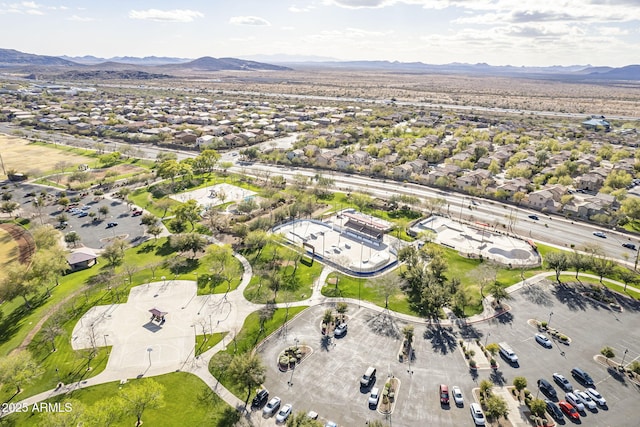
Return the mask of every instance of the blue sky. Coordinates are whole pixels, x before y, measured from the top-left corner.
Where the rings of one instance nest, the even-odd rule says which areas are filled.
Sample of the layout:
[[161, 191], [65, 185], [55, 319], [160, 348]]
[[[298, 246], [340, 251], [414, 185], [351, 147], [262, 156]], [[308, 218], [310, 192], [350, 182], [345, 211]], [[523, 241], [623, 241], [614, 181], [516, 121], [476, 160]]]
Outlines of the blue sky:
[[495, 65], [560, 65], [583, 64], [621, 66], [640, 62], [640, 0], [276, 0], [127, 0], [50, 0], [11, 2], [0, 1], [0, 46], [36, 54], [109, 57], [116, 56], [233, 57], [249, 57], [257, 55], [285, 55], [328, 57], [340, 60], [381, 60], [418, 61], [437, 64], [453, 62], [484, 62]]

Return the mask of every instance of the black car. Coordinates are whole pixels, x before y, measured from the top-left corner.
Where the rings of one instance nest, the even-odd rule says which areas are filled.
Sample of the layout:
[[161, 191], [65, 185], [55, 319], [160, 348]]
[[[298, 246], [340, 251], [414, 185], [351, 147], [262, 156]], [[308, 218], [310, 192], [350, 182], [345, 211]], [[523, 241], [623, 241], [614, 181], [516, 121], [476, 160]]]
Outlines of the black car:
[[545, 400], [547, 413], [548, 412], [554, 419], [559, 420], [563, 419], [563, 414], [559, 407], [553, 402], [549, 400]]
[[553, 400], [557, 400], [557, 393], [554, 387], [546, 380], [542, 378], [537, 381], [537, 384], [540, 390], [547, 396]]
[[535, 221], [539, 220], [539, 217], [537, 215], [530, 215], [527, 217], [533, 220], [537, 220]]
[[115, 227], [119, 224], [116, 222], [109, 222], [106, 227], [106, 228], [110, 228]]
[[588, 387], [594, 387], [594, 382], [590, 375], [579, 367], [576, 367], [571, 370], [571, 373], [573, 377], [584, 385]]
[[634, 244], [630, 243], [623, 243], [622, 246], [624, 247], [635, 251], [636, 250], [636, 246]]
[[267, 401], [268, 399], [269, 393], [267, 389], [260, 389], [252, 401], [252, 407], [259, 408], [263, 406]]

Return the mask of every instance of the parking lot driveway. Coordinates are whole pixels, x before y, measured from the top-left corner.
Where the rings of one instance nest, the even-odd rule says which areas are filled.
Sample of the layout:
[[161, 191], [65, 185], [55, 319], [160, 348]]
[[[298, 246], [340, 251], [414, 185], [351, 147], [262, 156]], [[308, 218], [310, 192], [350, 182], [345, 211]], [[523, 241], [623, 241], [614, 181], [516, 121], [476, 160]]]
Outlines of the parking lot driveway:
[[[368, 407], [367, 403], [370, 387], [361, 390], [359, 380], [369, 365], [377, 368], [376, 386], [382, 389], [388, 377], [392, 375], [401, 380], [400, 390], [397, 394], [397, 404], [391, 417], [394, 424], [405, 426], [444, 425], [458, 425], [469, 424], [470, 418], [467, 408], [441, 407], [438, 395], [438, 384], [460, 385], [468, 399], [474, 383], [459, 352], [450, 350], [449, 344], [442, 346], [449, 339], [442, 339], [448, 334], [438, 334], [422, 325], [416, 325], [415, 358], [412, 364], [398, 362], [397, 356], [401, 345], [401, 332], [403, 324], [386, 315], [349, 305], [348, 333], [342, 338], [323, 338], [320, 332], [320, 324], [326, 305], [309, 308], [288, 325], [287, 333], [279, 332], [261, 346], [259, 351], [267, 367], [267, 379], [265, 383], [271, 394], [280, 396], [285, 403], [293, 403], [294, 411], [316, 410], [324, 419], [332, 420], [343, 426], [363, 425], [370, 420], [385, 420], [385, 416]], [[296, 339], [299, 343], [311, 346], [315, 352], [294, 371], [280, 372], [277, 367], [278, 354], [286, 347], [294, 344]], [[457, 345], [454, 338], [453, 347]]]

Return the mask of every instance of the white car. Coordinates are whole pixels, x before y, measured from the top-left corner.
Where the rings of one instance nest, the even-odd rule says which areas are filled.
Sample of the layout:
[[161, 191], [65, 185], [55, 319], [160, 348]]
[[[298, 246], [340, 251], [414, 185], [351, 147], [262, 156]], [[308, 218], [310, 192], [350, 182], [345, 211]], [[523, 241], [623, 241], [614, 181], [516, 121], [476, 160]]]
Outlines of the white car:
[[292, 405], [290, 404], [285, 404], [282, 408], [278, 413], [276, 417], [276, 423], [282, 423], [286, 422], [287, 418], [288, 418], [292, 411]]
[[464, 401], [463, 396], [461, 390], [458, 386], [454, 386], [452, 389], [452, 396], [456, 406], [462, 406], [464, 405]]
[[545, 335], [540, 333], [536, 334], [535, 335], [535, 340], [544, 347], [548, 348], [552, 348], [552, 344], [550, 339]]
[[480, 405], [478, 403], [474, 402], [470, 404], [470, 412], [474, 422], [476, 426], [484, 426], [486, 421], [485, 422], [485, 417]]
[[266, 416], [271, 416], [279, 408], [281, 403], [281, 399], [280, 398], [276, 396], [271, 399], [263, 409], [263, 415]]
[[379, 387], [375, 387], [371, 389], [370, 395], [368, 399], [368, 403], [370, 407], [377, 407], [380, 395], [379, 394]]
[[607, 404], [606, 400], [598, 391], [593, 388], [588, 388], [584, 391], [596, 402], [601, 406], [606, 406]]
[[587, 408], [592, 411], [596, 409], [597, 405], [596, 404], [586, 392], [584, 391], [575, 390], [574, 393]]
[[584, 412], [585, 408], [584, 404], [583, 404], [577, 396], [572, 392], [565, 394], [565, 400], [574, 407], [580, 412]]

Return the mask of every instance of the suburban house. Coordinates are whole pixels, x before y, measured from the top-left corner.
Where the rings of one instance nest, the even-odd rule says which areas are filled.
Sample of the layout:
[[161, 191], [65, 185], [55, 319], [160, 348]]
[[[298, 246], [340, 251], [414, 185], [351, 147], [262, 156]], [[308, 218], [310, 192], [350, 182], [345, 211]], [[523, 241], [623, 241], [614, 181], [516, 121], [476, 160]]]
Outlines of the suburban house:
[[563, 195], [567, 193], [567, 189], [561, 185], [556, 185], [551, 187], [530, 193], [527, 198], [527, 203], [530, 207], [551, 212], [556, 212], [560, 211], [562, 207], [560, 202]]

